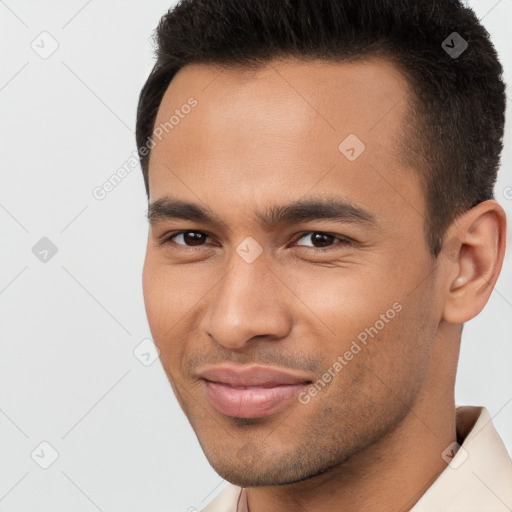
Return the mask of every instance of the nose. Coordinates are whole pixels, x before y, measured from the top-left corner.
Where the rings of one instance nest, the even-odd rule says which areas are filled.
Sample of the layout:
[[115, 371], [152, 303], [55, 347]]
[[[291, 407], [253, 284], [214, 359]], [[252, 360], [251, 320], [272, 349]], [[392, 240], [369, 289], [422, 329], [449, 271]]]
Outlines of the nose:
[[277, 340], [285, 337], [289, 334], [292, 324], [290, 311], [287, 307], [287, 303], [293, 295], [283, 282], [269, 269], [263, 255], [250, 264], [236, 254], [228, 271], [212, 291], [206, 310], [201, 322], [201, 329], [218, 343], [231, 350], [242, 350], [255, 338], [262, 339]]

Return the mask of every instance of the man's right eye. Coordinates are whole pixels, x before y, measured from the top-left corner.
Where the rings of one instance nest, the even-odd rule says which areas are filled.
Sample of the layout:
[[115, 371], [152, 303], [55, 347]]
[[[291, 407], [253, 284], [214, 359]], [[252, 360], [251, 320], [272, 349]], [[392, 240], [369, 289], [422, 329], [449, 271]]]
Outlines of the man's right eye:
[[[187, 230], [183, 230], [168, 234], [164, 239], [159, 242], [160, 245], [173, 244], [183, 247], [194, 247], [201, 246], [205, 239], [209, 237], [209, 235], [203, 232], [197, 231]], [[180, 242], [176, 241], [180, 239]]]

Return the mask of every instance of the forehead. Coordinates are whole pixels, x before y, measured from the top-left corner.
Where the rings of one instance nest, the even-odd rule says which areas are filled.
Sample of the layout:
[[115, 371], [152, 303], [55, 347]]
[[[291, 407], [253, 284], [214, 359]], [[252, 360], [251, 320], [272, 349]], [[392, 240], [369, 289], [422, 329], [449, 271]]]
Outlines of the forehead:
[[[402, 74], [390, 61], [375, 58], [334, 64], [318, 60], [306, 61], [291, 59], [274, 60], [255, 69], [230, 68], [219, 65], [193, 64], [181, 69], [168, 87], [157, 114], [155, 128], [166, 126], [151, 153], [149, 176], [151, 201], [171, 192], [184, 198], [247, 208], [250, 200], [257, 207], [280, 203], [284, 193], [289, 198], [299, 198], [311, 192], [322, 193], [335, 191], [360, 204], [377, 207], [404, 206], [404, 193], [416, 206], [416, 210], [423, 210], [423, 199], [416, 170], [407, 167], [397, 153], [397, 138], [403, 135], [404, 119], [409, 110], [410, 86]], [[192, 101], [196, 102], [193, 108], [184, 107]]]

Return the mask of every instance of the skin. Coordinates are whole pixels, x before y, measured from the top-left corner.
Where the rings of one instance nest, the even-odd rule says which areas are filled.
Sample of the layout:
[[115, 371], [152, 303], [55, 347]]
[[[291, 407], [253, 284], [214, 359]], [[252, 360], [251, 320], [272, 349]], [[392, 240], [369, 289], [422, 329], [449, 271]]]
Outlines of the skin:
[[[485, 201], [458, 218], [445, 233], [446, 248], [436, 259], [431, 256], [424, 234], [426, 204], [419, 177], [422, 170], [406, 166], [393, 149], [403, 127], [412, 92], [406, 79], [392, 63], [377, 58], [335, 64], [291, 59], [275, 60], [253, 71], [202, 64], [188, 65], [174, 77], [161, 103], [155, 126], [164, 122], [193, 95], [199, 104], [152, 149], [149, 175], [150, 203], [169, 195], [211, 210], [224, 224], [154, 217], [150, 225], [143, 277], [144, 296], [149, 325], [168, 379], [211, 465], [224, 479], [246, 488], [250, 512], [301, 510], [316, 511], [409, 510], [446, 466], [440, 453], [456, 439], [454, 385], [462, 325], [483, 310], [501, 269], [505, 247], [505, 213], [495, 201]], [[307, 405], [294, 400], [283, 409], [263, 418], [243, 419], [222, 414], [208, 401], [197, 372], [206, 366], [225, 363], [265, 365], [299, 371], [316, 382], [361, 333], [397, 302], [402, 308]], [[336, 195], [372, 214], [375, 224], [320, 219], [266, 227], [256, 217], [276, 204]], [[367, 149], [352, 163], [337, 148], [349, 134], [356, 134]], [[250, 264], [237, 254], [237, 247], [250, 235], [264, 251]], [[159, 244], [179, 229], [205, 233], [198, 243], [182, 235]], [[314, 231], [331, 234], [323, 244], [315, 241]], [[337, 236], [354, 240], [349, 245]]]

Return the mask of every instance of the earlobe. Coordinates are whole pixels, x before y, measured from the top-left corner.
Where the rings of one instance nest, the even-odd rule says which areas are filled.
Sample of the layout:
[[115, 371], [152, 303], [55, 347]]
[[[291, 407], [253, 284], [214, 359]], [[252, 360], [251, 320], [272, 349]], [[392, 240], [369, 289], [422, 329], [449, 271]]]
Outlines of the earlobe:
[[500, 205], [491, 199], [479, 204], [457, 219], [450, 227], [446, 234], [447, 242], [441, 254], [445, 256], [444, 262], [446, 270], [446, 290], [443, 319], [448, 322], [462, 324], [479, 314], [487, 302], [497, 280], [502, 266], [505, 250], [506, 226], [506, 216]]

